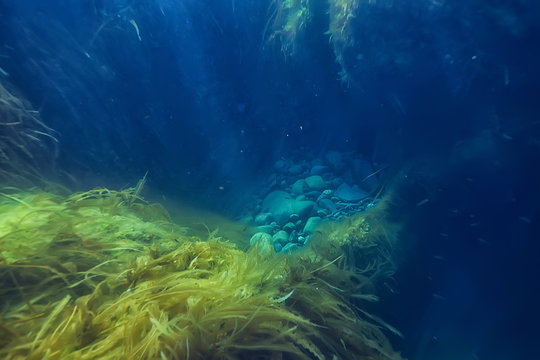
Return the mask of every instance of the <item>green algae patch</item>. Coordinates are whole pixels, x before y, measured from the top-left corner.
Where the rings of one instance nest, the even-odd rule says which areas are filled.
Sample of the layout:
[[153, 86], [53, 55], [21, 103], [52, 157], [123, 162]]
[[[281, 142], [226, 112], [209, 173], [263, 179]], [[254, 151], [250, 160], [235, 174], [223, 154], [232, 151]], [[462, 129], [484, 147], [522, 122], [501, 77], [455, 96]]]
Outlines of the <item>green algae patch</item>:
[[38, 191], [9, 191], [0, 196], [0, 279], [1, 283], [0, 358], [7, 359], [332, 359], [402, 359], [393, 349], [382, 331], [386, 327], [354, 304], [359, 298], [373, 302], [377, 297], [367, 291], [372, 280], [367, 277], [351, 277], [352, 271], [343, 267], [344, 253], [332, 261], [314, 251], [287, 256], [256, 246], [247, 251], [240, 250], [233, 239], [220, 238], [212, 231], [205, 238], [188, 235], [190, 231], [171, 222], [166, 211], [161, 206], [147, 203], [134, 188], [119, 192], [102, 189], [70, 195], [54, 194]]

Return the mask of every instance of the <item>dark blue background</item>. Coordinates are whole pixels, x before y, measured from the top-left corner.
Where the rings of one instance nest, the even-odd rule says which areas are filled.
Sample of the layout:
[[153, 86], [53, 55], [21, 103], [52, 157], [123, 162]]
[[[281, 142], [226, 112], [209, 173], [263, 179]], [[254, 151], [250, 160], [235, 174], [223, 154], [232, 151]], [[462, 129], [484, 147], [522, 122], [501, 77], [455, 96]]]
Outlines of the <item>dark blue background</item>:
[[[149, 185], [166, 194], [234, 215], [281, 156], [323, 155], [326, 150], [357, 151], [387, 169], [386, 180], [394, 185], [395, 218], [404, 224], [400, 270], [395, 276], [400, 294], [384, 298], [385, 317], [405, 333], [406, 339], [396, 342], [409, 358], [420, 359], [494, 359], [536, 359], [539, 291], [538, 281], [540, 113], [540, 43], [538, 21], [540, 5], [533, 1], [444, 0], [378, 1], [364, 8], [353, 25], [354, 43], [344, 55], [353, 81], [346, 87], [337, 80], [340, 69], [328, 40], [327, 1], [312, 1], [312, 19], [296, 38], [296, 54], [287, 58], [270, 38], [265, 25], [273, 10], [269, 1], [167, 0], [111, 1], [1, 0], [0, 9], [0, 67], [9, 73], [8, 79], [41, 111], [44, 121], [58, 132], [59, 144], [58, 168], [76, 177], [76, 183], [60, 178], [74, 188], [131, 185], [149, 170]], [[135, 20], [141, 35], [140, 42], [130, 20]], [[430, 201], [421, 207], [415, 205], [427, 197]]]

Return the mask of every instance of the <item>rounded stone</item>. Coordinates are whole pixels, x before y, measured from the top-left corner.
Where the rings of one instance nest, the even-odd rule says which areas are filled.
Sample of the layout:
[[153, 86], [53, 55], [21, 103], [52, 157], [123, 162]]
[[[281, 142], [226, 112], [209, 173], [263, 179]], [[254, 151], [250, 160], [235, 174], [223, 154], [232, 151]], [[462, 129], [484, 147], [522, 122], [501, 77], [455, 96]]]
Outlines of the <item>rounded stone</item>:
[[301, 165], [294, 165], [289, 168], [289, 172], [294, 175], [297, 175], [302, 173], [303, 171], [303, 169]]
[[323, 173], [328, 171], [328, 167], [323, 165], [315, 165], [311, 168], [310, 173], [312, 175], [319, 175], [323, 174]]
[[295, 222], [299, 220], [300, 218], [300, 216], [298, 214], [294, 213], [292, 214], [291, 214], [289, 218], [291, 222]]
[[285, 253], [291, 253], [295, 251], [299, 248], [297, 244], [291, 243], [289, 243], [283, 247], [282, 252]]
[[319, 209], [317, 212], [317, 216], [321, 217], [322, 218], [327, 216], [328, 214], [328, 210], [324, 209]]
[[265, 233], [270, 234], [272, 233], [274, 228], [270, 225], [261, 225], [263, 226], [258, 226], [254, 228], [252, 233], [255, 234], [261, 232]]
[[258, 214], [255, 218], [255, 224], [258, 225], [265, 225], [270, 223], [274, 220], [274, 216], [271, 213], [267, 212], [266, 213], [262, 213]]
[[287, 233], [291, 233], [292, 231], [296, 229], [296, 225], [294, 223], [290, 222], [288, 223], [287, 224], [283, 226], [283, 230], [287, 232]]
[[320, 217], [310, 217], [307, 221], [304, 227], [303, 232], [305, 234], [309, 234], [307, 235], [313, 234], [316, 229], [320, 224], [322, 220]]
[[337, 209], [333, 201], [331, 200], [326, 198], [319, 200], [318, 204], [320, 208], [328, 210], [330, 212], [335, 212]]
[[315, 190], [323, 190], [325, 186], [325, 185], [324, 181], [320, 175], [312, 175], [314, 176], [310, 176], [305, 179], [306, 184], [310, 189]]
[[274, 235], [271, 240], [273, 244], [279, 243], [279, 244], [283, 245], [287, 243], [289, 238], [289, 234], [285, 231], [284, 230], [280, 230], [275, 234]]
[[263, 243], [263, 244], [267, 242], [269, 243], [272, 239], [272, 238], [268, 233], [262, 232], [256, 232], [250, 239], [250, 246], [255, 246], [255, 244], [259, 243]]
[[357, 201], [363, 199], [369, 195], [357, 186], [350, 186], [346, 183], [342, 183], [334, 193], [336, 196], [345, 201]]
[[306, 188], [307, 186], [305, 180], [301, 179], [300, 179], [296, 181], [295, 182], [292, 186], [291, 190], [295, 195], [299, 195], [303, 194], [305, 186]]

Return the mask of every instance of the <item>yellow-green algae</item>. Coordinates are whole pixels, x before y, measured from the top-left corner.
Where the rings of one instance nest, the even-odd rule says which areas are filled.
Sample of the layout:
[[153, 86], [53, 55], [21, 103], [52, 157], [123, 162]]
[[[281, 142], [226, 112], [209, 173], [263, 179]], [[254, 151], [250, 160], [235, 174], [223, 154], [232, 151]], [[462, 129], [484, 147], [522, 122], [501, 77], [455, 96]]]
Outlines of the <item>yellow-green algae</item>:
[[297, 37], [300, 31], [303, 30], [310, 19], [310, 14], [311, 0], [274, 0], [272, 5], [276, 8], [273, 16], [268, 20], [272, 22], [271, 34], [269, 40], [272, 41], [277, 40], [281, 45], [281, 50], [286, 56], [290, 56], [294, 55], [296, 48], [296, 43]]
[[[7, 359], [361, 359], [401, 359], [382, 332], [384, 324], [353, 304], [360, 300], [374, 301], [376, 297], [370, 292], [372, 280], [344, 261], [348, 255], [335, 249], [348, 246], [340, 243], [335, 246], [313, 246], [294, 256], [281, 255], [255, 247], [246, 252], [238, 249], [232, 239], [220, 239], [212, 231], [206, 239], [188, 235], [190, 230], [173, 224], [162, 207], [144, 202], [136, 188], [119, 192], [103, 189], [70, 195], [37, 191], [6, 191], [0, 195], [0, 273], [1, 291], [0, 358]], [[347, 241], [354, 244], [360, 236], [352, 235]]]
[[[368, 12], [370, 6], [375, 4], [375, 0], [328, 0], [327, 8], [328, 24], [327, 34], [336, 60], [340, 68], [338, 79], [347, 86], [351, 84], [352, 80], [346, 58], [346, 52], [356, 45], [353, 28], [354, 23], [359, 21], [358, 16], [364, 17]], [[299, 33], [306, 29], [313, 16], [312, 12], [314, 7], [311, 0], [273, 0], [274, 11], [267, 22], [271, 25], [271, 34], [268, 41], [278, 41], [281, 45], [281, 51], [287, 56], [294, 56], [298, 46]]]
[[352, 27], [352, 21], [356, 18], [358, 10], [361, 4], [370, 4], [371, 0], [361, 2], [361, 0], [329, 0], [329, 29], [327, 33], [330, 35], [330, 42], [332, 45], [336, 62], [340, 65], [339, 80], [346, 85], [350, 85], [351, 80], [351, 76], [348, 70], [345, 57], [346, 50], [353, 47], [355, 43], [354, 35]]

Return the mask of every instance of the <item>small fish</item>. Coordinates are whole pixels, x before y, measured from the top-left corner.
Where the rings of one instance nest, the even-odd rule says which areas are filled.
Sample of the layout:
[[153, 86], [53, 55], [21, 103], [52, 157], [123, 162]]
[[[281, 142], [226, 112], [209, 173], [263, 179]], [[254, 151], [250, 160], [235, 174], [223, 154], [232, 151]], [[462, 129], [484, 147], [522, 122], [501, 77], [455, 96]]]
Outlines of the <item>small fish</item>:
[[450, 210], [453, 214], [460, 214], [460, 211], [457, 209], [454, 209]]
[[129, 20], [129, 21], [131, 25], [135, 28], [139, 41], [142, 41], [142, 37], [141, 39], [139, 28], [136, 22], [132, 19]]
[[503, 133], [502, 136], [504, 139], [509, 140], [513, 140], [513, 138], [509, 135], [507, 133]]
[[8, 77], [9, 75], [10, 74], [1, 68], [0, 69], [0, 74], [3, 76]]
[[424, 205], [430, 201], [428, 198], [425, 199], [417, 203], [416, 206], [419, 207], [423, 205]]
[[450, 236], [446, 233], [440, 233], [440, 236], [443, 237], [447, 237]]
[[440, 261], [444, 260], [444, 257], [439, 255], [434, 255], [433, 258], [437, 260], [441, 260]]
[[486, 244], [486, 245], [490, 244], [487, 240], [481, 237], [480, 237], [476, 239], [478, 240], [477, 241], [482, 244]]
[[432, 292], [432, 297], [438, 300], [445, 300], [447, 299], [443, 296], [439, 294], [433, 293]]
[[385, 283], [382, 284], [392, 293], [395, 294], [399, 294], [399, 291], [393, 289], [389, 284], [385, 282]]
[[522, 216], [518, 218], [520, 219], [518, 220], [520, 220], [526, 223], [530, 224], [531, 222], [531, 220], [527, 217]]
[[294, 288], [291, 292], [284, 296], [275, 300], [277, 303], [281, 303], [285, 301], [294, 293]]
[[504, 69], [504, 85], [507, 86], [509, 85], [509, 72], [508, 67], [505, 66]]
[[476, 223], [472, 223], [471, 222], [470, 227], [477, 227], [478, 225], [478, 223], [474, 222]]

